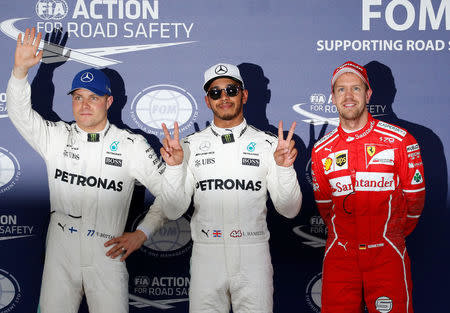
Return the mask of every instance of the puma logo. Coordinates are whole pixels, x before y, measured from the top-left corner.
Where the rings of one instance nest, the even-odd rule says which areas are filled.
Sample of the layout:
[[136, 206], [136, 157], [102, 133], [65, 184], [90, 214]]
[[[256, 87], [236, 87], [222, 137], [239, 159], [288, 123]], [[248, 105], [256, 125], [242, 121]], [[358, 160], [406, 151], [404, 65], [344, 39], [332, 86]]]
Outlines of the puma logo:
[[349, 243], [347, 242], [344, 244], [343, 244], [340, 242], [338, 242], [338, 246], [342, 246], [345, 250], [346, 252], [347, 250], [346, 245]]
[[63, 233], [66, 225], [66, 223], [64, 226], [60, 223], [58, 221], [58, 226], [60, 226], [60, 228], [61, 226]]

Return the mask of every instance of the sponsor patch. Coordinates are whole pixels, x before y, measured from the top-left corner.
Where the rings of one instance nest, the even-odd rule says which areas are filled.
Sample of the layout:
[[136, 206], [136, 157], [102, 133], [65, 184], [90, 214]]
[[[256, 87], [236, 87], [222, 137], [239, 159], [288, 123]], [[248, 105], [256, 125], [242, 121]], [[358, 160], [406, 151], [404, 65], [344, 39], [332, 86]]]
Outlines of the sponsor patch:
[[210, 149], [211, 145], [212, 144], [208, 141], [202, 141], [199, 146], [199, 149], [202, 151], [206, 151]]
[[366, 172], [356, 172], [355, 189], [357, 191], [386, 191], [395, 189], [395, 182], [393, 178], [394, 173], [388, 173]]
[[255, 150], [256, 143], [254, 142], [250, 142], [247, 146], [247, 151], [252, 152], [256, 151]]
[[331, 187], [333, 196], [340, 196], [347, 195], [354, 191], [373, 191], [377, 192], [393, 190], [395, 189], [395, 182], [393, 178], [393, 173], [360, 172], [356, 173], [355, 185], [353, 185], [352, 181], [350, 176], [345, 176], [334, 178], [329, 180]]
[[234, 135], [232, 133], [230, 134], [226, 134], [221, 136], [222, 140], [223, 145], [224, 144], [231, 143], [235, 141], [234, 139]]
[[260, 165], [260, 161], [259, 159], [247, 158], [242, 158], [242, 165], [251, 166], [259, 167]]
[[122, 161], [123, 160], [114, 158], [106, 157], [105, 157], [105, 164], [118, 167], [122, 167]]
[[369, 156], [371, 157], [375, 154], [376, 150], [376, 147], [374, 146], [367, 146], [366, 150]]
[[393, 301], [389, 297], [383, 296], [378, 298], [377, 298], [375, 302], [375, 308], [381, 313], [390, 313], [393, 307]]
[[112, 152], [116, 152], [118, 149], [119, 141], [113, 141], [110, 146], [110, 149]]
[[408, 167], [410, 168], [414, 168], [422, 165], [424, 164], [422, 162], [416, 163], [410, 163], [412, 162], [408, 163]]
[[406, 147], [407, 153], [408, 153], [419, 150], [419, 146], [416, 142], [416, 144], [410, 145]]
[[328, 174], [332, 172], [341, 170], [348, 169], [348, 150], [342, 150], [334, 153], [330, 153], [327, 158], [322, 159], [322, 163], [324, 167], [325, 173], [326, 174]]
[[195, 166], [198, 167], [206, 165], [210, 165], [215, 164], [215, 158], [205, 158], [203, 159], [196, 159], [195, 162]]
[[408, 154], [408, 158], [412, 160], [417, 159], [415, 158], [420, 158], [421, 156], [420, 152], [418, 150], [417, 152], [413, 152]]
[[341, 196], [349, 194], [353, 192], [353, 187], [352, 183], [351, 178], [350, 176], [343, 176], [341, 177], [335, 178], [329, 180], [331, 187], [333, 197], [334, 196]]
[[347, 163], [347, 152], [343, 152], [345, 153], [336, 153], [336, 165], [341, 168]]
[[325, 159], [324, 164], [324, 168], [327, 173], [330, 169], [333, 163], [333, 159], [329, 157]]
[[[366, 168], [370, 165], [388, 165], [393, 166], [394, 164], [395, 156], [394, 149], [387, 149], [380, 151], [376, 148], [380, 148], [381, 147], [370, 146], [369, 145], [366, 149], [368, 156], [366, 156]], [[370, 155], [369, 150], [369, 148], [373, 148], [373, 150], [372, 150], [374, 154]]]
[[406, 134], [406, 131], [403, 130], [391, 124], [379, 121], [377, 125], [379, 127], [396, 133], [402, 136], [403, 138]]
[[100, 138], [100, 134], [98, 133], [88, 133], [87, 136], [87, 141], [90, 142], [99, 142]]
[[415, 185], [423, 183], [423, 177], [419, 170], [417, 168], [411, 181], [412, 186], [413, 185]]
[[80, 158], [79, 154], [71, 152], [72, 151], [64, 150], [63, 152], [63, 156], [69, 158], [71, 158], [75, 160], [79, 160]]

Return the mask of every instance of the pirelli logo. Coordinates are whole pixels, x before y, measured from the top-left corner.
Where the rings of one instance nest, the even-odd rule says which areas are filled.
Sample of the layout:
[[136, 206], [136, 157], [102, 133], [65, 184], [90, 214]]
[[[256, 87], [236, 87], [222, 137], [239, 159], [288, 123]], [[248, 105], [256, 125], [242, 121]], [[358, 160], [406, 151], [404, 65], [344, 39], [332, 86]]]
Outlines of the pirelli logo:
[[117, 159], [108, 157], [105, 157], [105, 164], [118, 167], [122, 167], [122, 161], [121, 159]]

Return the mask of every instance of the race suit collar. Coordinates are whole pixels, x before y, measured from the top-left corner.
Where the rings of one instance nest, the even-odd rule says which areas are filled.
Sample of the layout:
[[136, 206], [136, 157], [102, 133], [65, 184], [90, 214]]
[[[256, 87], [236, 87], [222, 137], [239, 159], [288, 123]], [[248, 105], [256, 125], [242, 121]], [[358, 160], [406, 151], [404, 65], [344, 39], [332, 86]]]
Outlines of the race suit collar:
[[211, 122], [211, 130], [214, 135], [219, 137], [225, 135], [229, 134], [233, 134], [234, 138], [239, 138], [244, 134], [247, 129], [248, 126], [246, 120], [244, 119], [241, 124], [231, 128], [223, 128], [217, 127], [214, 123], [214, 121]]
[[98, 142], [100, 141], [106, 136], [110, 129], [111, 125], [107, 119], [107, 121], [105, 127], [102, 131], [95, 133], [89, 133], [83, 130], [75, 123], [72, 125], [74, 125], [74, 129], [77, 135], [82, 141], [89, 142]]
[[338, 130], [340, 137], [344, 139], [345, 141], [350, 142], [354, 140], [357, 140], [362, 138], [369, 134], [374, 128], [376, 123], [376, 121], [369, 112], [368, 114], [368, 120], [365, 126], [361, 129], [357, 131], [353, 132], [347, 132], [343, 129], [341, 125], [338, 126]]

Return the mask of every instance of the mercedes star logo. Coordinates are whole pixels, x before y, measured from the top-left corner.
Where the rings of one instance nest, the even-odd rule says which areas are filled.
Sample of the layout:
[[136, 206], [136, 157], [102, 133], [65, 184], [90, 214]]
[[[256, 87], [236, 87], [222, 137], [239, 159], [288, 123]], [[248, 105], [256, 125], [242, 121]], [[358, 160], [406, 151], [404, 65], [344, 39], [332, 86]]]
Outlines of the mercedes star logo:
[[218, 65], [215, 70], [215, 73], [218, 74], [222, 75], [223, 74], [227, 73], [228, 71], [227, 67], [223, 65]]
[[205, 151], [209, 149], [211, 147], [211, 143], [207, 141], [204, 141], [200, 143], [199, 149], [203, 151]]
[[83, 74], [80, 79], [81, 81], [87, 83], [87, 82], [91, 82], [94, 78], [93, 74], [89, 72], [87, 72]]

